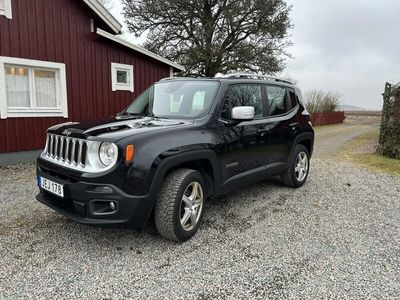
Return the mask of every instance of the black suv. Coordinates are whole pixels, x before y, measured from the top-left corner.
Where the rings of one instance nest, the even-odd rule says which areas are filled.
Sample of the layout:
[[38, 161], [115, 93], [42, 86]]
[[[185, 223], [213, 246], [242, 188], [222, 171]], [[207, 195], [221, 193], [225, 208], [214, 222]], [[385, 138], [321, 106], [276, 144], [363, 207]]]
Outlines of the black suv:
[[163, 237], [178, 241], [185, 241], [195, 234], [204, 214], [206, 199], [217, 196], [237, 188], [278, 175], [287, 186], [298, 188], [304, 184], [308, 176], [310, 159], [313, 150], [314, 132], [299, 89], [289, 82], [278, 79], [244, 74], [238, 74], [219, 78], [172, 78], [159, 81], [144, 92], [126, 109], [110, 119], [88, 123], [69, 122], [48, 128], [45, 149], [39, 157], [37, 163], [37, 173], [40, 192], [37, 197], [39, 201], [80, 223], [100, 225], [127, 226], [141, 229], [150, 217], [154, 218], [157, 229]]

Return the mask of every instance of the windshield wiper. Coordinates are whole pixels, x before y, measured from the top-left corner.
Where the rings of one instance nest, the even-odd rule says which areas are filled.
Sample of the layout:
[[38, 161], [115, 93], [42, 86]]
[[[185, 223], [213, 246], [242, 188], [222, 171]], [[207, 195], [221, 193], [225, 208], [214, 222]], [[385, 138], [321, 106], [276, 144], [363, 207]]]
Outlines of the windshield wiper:
[[148, 114], [144, 113], [131, 113], [127, 111], [123, 111], [119, 113], [117, 113], [117, 116], [122, 116], [139, 117], [148, 117], [156, 119], [169, 119], [168, 117], [162, 116], [157, 116], [152, 113]]
[[127, 116], [138, 117], [142, 117], [146, 116], [145, 114], [141, 113], [130, 113], [127, 111], [123, 111], [119, 113], [117, 113], [117, 116]]

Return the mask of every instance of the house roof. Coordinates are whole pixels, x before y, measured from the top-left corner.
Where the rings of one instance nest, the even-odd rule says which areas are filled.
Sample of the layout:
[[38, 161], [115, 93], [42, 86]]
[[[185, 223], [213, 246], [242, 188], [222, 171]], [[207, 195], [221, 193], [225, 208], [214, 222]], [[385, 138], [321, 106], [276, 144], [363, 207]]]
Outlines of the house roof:
[[96, 0], [83, 0], [84, 3], [89, 6], [96, 15], [100, 18], [113, 30], [115, 34], [120, 34], [122, 29], [122, 26], [108, 10], [104, 8], [105, 7]]
[[183, 66], [165, 58], [146, 49], [142, 47], [133, 44], [116, 36], [105, 31], [101, 29], [97, 28], [96, 33], [101, 36], [120, 44], [124, 46], [134, 50], [152, 58], [168, 65], [180, 71], [181, 71], [185, 70]]

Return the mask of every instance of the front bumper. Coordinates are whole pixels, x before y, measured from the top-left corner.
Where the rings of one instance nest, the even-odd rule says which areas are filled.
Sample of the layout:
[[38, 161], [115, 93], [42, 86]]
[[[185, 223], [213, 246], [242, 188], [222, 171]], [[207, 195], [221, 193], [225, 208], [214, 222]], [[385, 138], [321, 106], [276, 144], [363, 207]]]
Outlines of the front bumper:
[[[85, 224], [114, 226], [117, 227], [123, 227], [142, 228], [145, 224], [152, 210], [154, 201], [148, 196], [134, 196], [127, 194], [114, 185], [70, 180], [67, 178], [62, 178], [56, 174], [51, 174], [38, 167], [37, 170], [37, 177], [41, 176], [64, 186], [64, 198], [59, 197], [43, 189], [39, 186], [40, 192], [36, 197], [37, 200], [77, 222]], [[109, 203], [112, 201], [115, 205], [115, 211], [100, 214], [96, 209], [96, 204]], [[95, 191], [95, 187], [102, 187], [107, 186], [113, 190], [110, 192], [103, 192]]]

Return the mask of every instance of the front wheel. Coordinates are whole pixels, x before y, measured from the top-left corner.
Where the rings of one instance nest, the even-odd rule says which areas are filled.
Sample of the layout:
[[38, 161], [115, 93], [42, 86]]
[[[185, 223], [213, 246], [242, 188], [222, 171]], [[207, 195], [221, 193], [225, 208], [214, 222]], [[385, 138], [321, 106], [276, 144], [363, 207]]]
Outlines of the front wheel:
[[289, 162], [289, 169], [281, 175], [281, 179], [284, 184], [290, 187], [297, 188], [301, 187], [306, 181], [309, 173], [309, 168], [310, 164], [309, 157], [309, 153], [307, 149], [304, 145], [296, 145], [296, 147], [291, 158]]
[[155, 209], [155, 222], [158, 232], [165, 238], [176, 241], [185, 241], [191, 238], [196, 232], [201, 222], [204, 210], [205, 199], [204, 186], [205, 188], [204, 180], [199, 172], [191, 169], [178, 169], [168, 174], [158, 194]]

